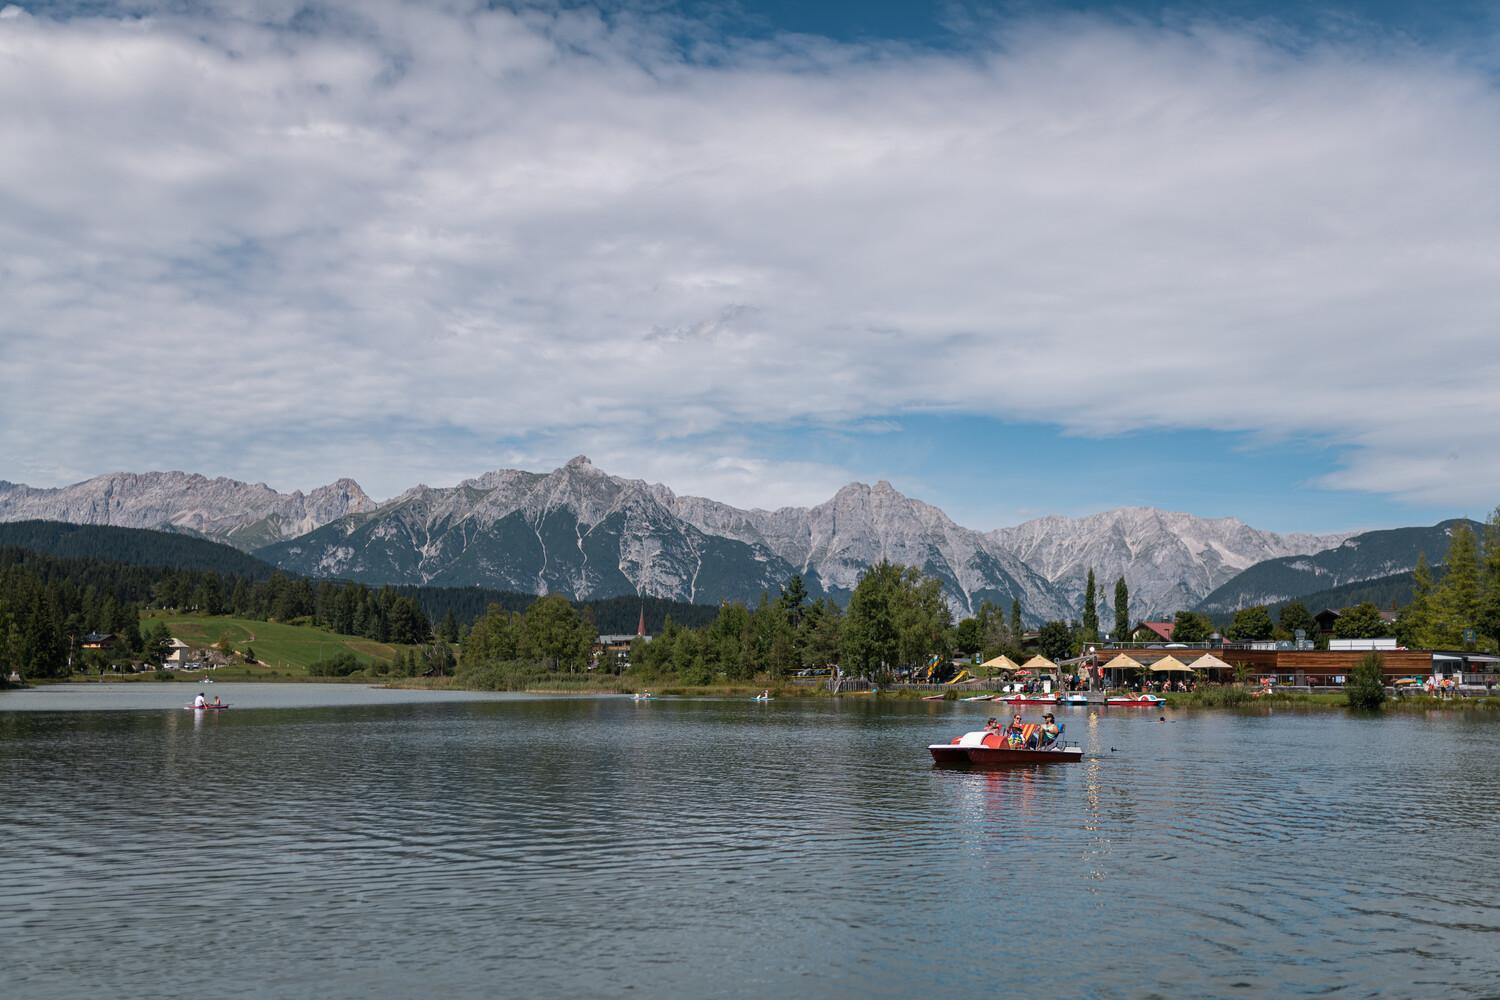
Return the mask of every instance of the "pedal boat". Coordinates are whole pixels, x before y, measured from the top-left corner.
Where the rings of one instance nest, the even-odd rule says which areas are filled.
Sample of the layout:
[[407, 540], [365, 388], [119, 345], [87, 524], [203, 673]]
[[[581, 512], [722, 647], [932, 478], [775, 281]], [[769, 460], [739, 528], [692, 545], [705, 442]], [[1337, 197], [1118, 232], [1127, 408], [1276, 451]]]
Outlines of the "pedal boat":
[[1165, 705], [1165, 699], [1155, 695], [1147, 694], [1132, 696], [1114, 696], [1106, 699], [1106, 704], [1110, 706], [1125, 707], [1144, 707], [1153, 708]]
[[1083, 753], [1081, 745], [1060, 740], [1048, 748], [1031, 749], [1008, 746], [1003, 734], [981, 730], [967, 733], [947, 744], [932, 744], [928, 748], [935, 762], [940, 765], [987, 766], [1018, 764], [1080, 762]]

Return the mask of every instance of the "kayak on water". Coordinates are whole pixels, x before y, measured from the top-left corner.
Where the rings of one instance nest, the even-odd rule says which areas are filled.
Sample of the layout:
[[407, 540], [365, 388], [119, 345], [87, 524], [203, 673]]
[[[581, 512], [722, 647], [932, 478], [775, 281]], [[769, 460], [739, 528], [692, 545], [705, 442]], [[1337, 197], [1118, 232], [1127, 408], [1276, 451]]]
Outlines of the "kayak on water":
[[196, 711], [215, 711], [227, 709], [231, 706], [227, 703], [218, 705], [210, 704], [199, 706], [189, 705], [183, 706], [185, 710]]

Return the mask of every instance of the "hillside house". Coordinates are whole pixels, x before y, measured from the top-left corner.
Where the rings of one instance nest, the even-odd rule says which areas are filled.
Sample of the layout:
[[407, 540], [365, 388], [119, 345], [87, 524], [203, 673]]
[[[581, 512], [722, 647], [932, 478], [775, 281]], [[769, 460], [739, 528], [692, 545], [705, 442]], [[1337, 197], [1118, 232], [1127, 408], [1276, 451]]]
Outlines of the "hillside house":
[[[1338, 610], [1326, 608], [1312, 616], [1316, 622], [1319, 634], [1325, 637], [1331, 636], [1338, 620], [1348, 608]], [[1381, 610], [1380, 617], [1385, 623], [1393, 625], [1399, 617], [1398, 612], [1391, 610]]]
[[88, 650], [102, 650], [110, 648], [116, 640], [115, 634], [109, 633], [90, 632], [81, 637], [79, 644], [81, 649]]
[[1140, 621], [1131, 631], [1130, 640], [1134, 642], [1170, 642], [1175, 628], [1175, 621]]

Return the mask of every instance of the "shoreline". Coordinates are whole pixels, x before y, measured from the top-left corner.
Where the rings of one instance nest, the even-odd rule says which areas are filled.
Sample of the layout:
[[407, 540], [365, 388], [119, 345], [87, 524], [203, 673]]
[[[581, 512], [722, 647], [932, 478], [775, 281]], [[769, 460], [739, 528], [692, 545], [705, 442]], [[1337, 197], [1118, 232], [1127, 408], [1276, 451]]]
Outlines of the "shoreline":
[[[779, 684], [771, 681], [701, 685], [650, 682], [624, 683], [621, 679], [581, 678], [578, 684], [553, 677], [507, 689], [515, 693], [550, 695], [627, 695], [645, 689], [660, 697], [753, 697], [768, 689], [776, 700], [845, 698], [884, 701], [923, 701], [936, 692], [919, 689], [892, 689], [831, 693], [823, 686]], [[374, 676], [319, 677], [271, 672], [265, 674], [236, 671], [228, 676], [167, 674], [167, 680], [154, 673], [67, 677], [27, 680], [21, 685], [9, 685], [9, 690], [94, 683], [201, 684], [208, 680], [218, 683], [348, 684], [390, 689], [481, 691], [502, 690], [465, 685], [455, 676], [410, 678]], [[1250, 688], [1223, 687], [1184, 693], [1166, 692], [1164, 710], [1177, 711], [1181, 709], [1243, 711], [1273, 708], [1350, 710], [1342, 693], [1280, 692], [1254, 697]], [[1388, 697], [1382, 710], [1409, 711], [1478, 712], [1500, 711], [1500, 696], [1440, 698], [1426, 695]], [[942, 705], [963, 700], [959, 692], [943, 692]], [[1081, 707], [1102, 709], [1107, 706], [1096, 703]], [[1046, 705], [1029, 705], [1025, 710], [1042, 709]], [[963, 696], [986, 693], [969, 690]], [[998, 702], [972, 702], [976, 706]]]

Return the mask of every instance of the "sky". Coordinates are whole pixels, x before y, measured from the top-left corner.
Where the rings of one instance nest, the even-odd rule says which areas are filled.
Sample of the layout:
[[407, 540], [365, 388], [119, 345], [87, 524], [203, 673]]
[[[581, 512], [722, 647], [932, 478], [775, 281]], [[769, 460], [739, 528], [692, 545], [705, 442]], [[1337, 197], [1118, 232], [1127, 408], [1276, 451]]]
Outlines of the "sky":
[[1240, 519], [1271, 530], [1350, 530], [1482, 515], [1500, 502], [1500, 83], [1497, 15], [1482, 3], [701, 3], [474, 4], [453, 2], [0, 3], [0, 479], [52, 487], [113, 470], [181, 469], [303, 489], [349, 475], [379, 499], [508, 467], [548, 470], [581, 453], [607, 471], [750, 507], [820, 503], [847, 481], [887, 480], [977, 529], [1136, 504]]

